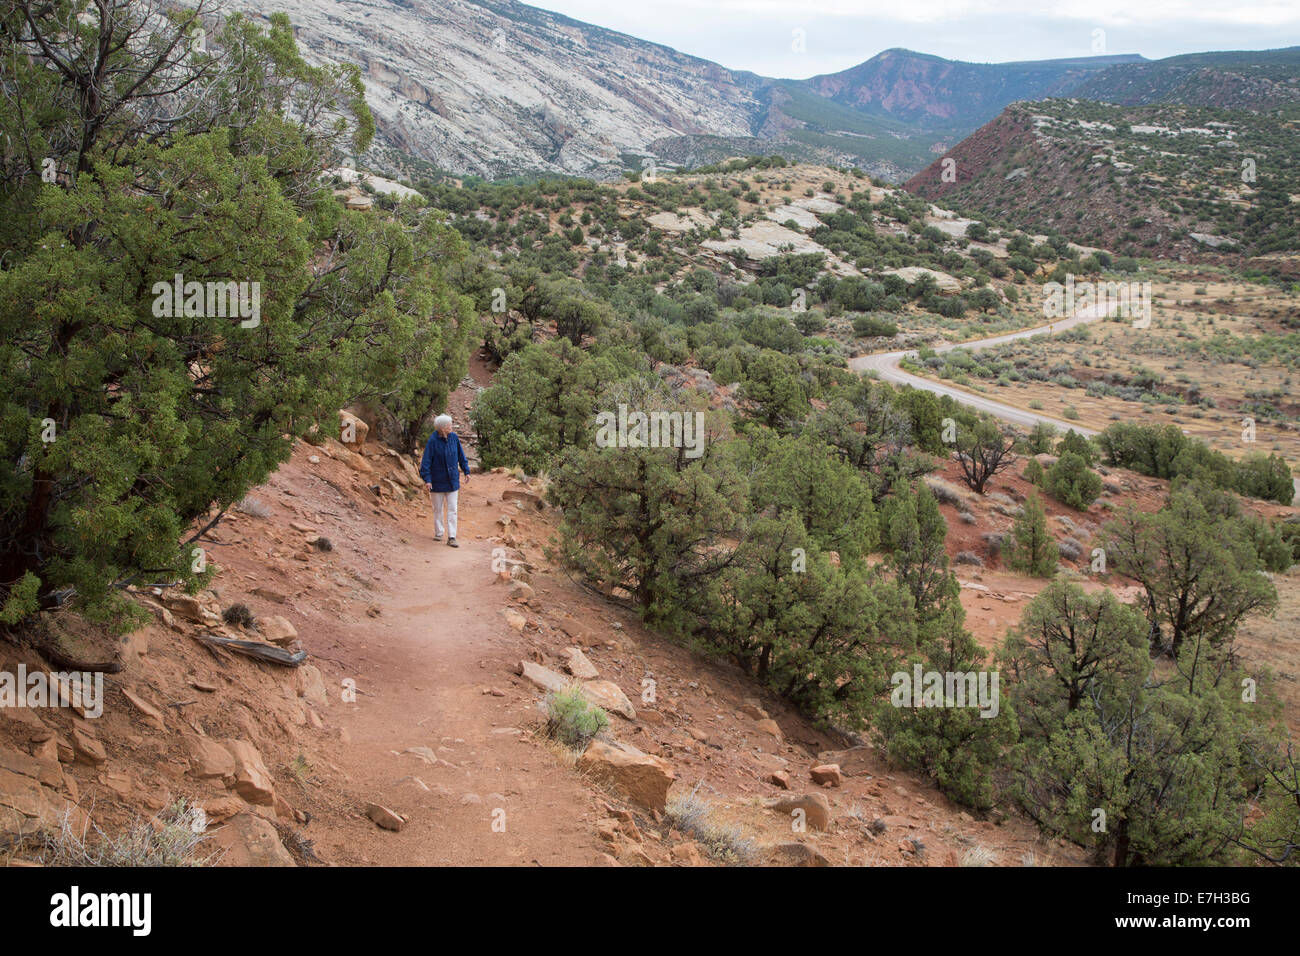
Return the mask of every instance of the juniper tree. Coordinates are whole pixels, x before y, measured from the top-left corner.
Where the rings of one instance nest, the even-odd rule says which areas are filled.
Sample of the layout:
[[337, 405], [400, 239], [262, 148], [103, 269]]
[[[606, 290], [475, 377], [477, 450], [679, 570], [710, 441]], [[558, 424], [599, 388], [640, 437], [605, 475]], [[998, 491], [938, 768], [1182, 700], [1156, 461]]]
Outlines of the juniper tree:
[[[151, 2], [64, 0], [42, 4], [18, 0], [0, 13], [0, 122], [7, 134], [0, 152], [0, 236], [6, 249], [0, 294], [0, 615], [11, 624], [72, 594], [92, 617], [117, 620], [127, 609], [119, 590], [130, 582], [194, 583], [202, 575], [196, 520], [232, 505], [288, 456], [294, 438], [316, 425], [336, 429], [335, 409], [356, 397], [377, 396], [405, 419], [417, 418], [463, 374], [468, 304], [445, 283], [441, 269], [463, 252], [459, 238], [414, 208], [393, 217], [345, 212], [319, 178], [320, 169], [367, 145], [374, 129], [355, 67], [312, 67], [298, 55], [287, 18], [274, 14], [265, 29], [236, 14], [220, 21]], [[228, 283], [243, 293], [237, 316], [214, 299]], [[179, 281], [185, 294], [181, 309], [167, 290]], [[202, 45], [192, 39], [202, 23], [208, 34]]]
[[1102, 489], [1101, 476], [1090, 470], [1085, 459], [1074, 451], [1065, 451], [1047, 471], [1042, 480], [1042, 487], [1051, 496], [1062, 503], [1084, 511], [1095, 501]]
[[940, 612], [945, 604], [956, 597], [959, 589], [955, 577], [951, 574], [945, 544], [947, 527], [932, 491], [923, 481], [910, 485], [900, 485], [885, 502], [882, 511], [882, 540], [887, 554], [886, 564], [911, 595], [917, 615], [923, 620], [931, 619]]
[[1008, 634], [998, 654], [1016, 705], [1023, 737], [1031, 732], [1042, 738], [1057, 727], [1066, 714], [1084, 706], [1105, 681], [1128, 683], [1146, 677], [1146, 626], [1141, 612], [1119, 602], [1109, 590], [1090, 595], [1072, 581], [1057, 579], [1048, 584], [1027, 606], [1017, 627]]
[[1250, 613], [1271, 611], [1276, 605], [1277, 593], [1273, 584], [1260, 573], [1261, 561], [1248, 527], [1237, 518], [1231, 497], [1193, 482], [1173, 488], [1160, 510], [1148, 515], [1129, 506], [1103, 528], [1101, 540], [1111, 569], [1136, 579], [1144, 591], [1143, 606], [1150, 624], [1152, 649], [1178, 656], [1186, 643], [1228, 644], [1242, 620]]
[[[1002, 696], [1000, 678], [997, 687], [996, 714], [966, 702], [967, 706], [951, 706], [946, 697], [942, 706], [881, 706], [873, 730], [874, 739], [893, 763], [931, 775], [941, 790], [956, 801], [977, 808], [989, 808], [996, 800], [995, 774], [1005, 749], [1016, 741], [1015, 710]], [[955, 595], [942, 604], [937, 614], [918, 631], [918, 652], [898, 662], [899, 672], [910, 676], [915, 665], [944, 678], [958, 680], [985, 671], [985, 685], [992, 690], [992, 674], [986, 671], [987, 656], [964, 626], [964, 613]]]
[[957, 429], [955, 445], [958, 463], [965, 483], [978, 494], [983, 494], [986, 486], [991, 479], [1014, 463], [1013, 442], [1007, 439], [995, 422], [986, 418], [971, 426], [964, 426]]
[[[1113, 865], [1203, 865], [1233, 861], [1255, 769], [1250, 765], [1246, 743], [1256, 735], [1252, 705], [1241, 701], [1240, 686], [1230, 677], [1218, 683], [1193, 683], [1158, 673], [1144, 655], [1134, 658], [1140, 670], [1100, 671], [1079, 707], [1036, 712], [1037, 722], [1025, 721], [1025, 709], [1035, 704], [1015, 698], [1022, 740], [1011, 755], [1014, 783], [1021, 805], [1049, 832], [1093, 848], [1098, 860]], [[1054, 675], [1034, 676], [1045, 660], [1036, 658], [1023, 673], [1030, 688], [1044, 690], [1053, 686]], [[1220, 657], [1227, 674], [1232, 667]]]
[[[594, 419], [582, 437], [566, 447], [553, 476], [550, 497], [564, 511], [560, 529], [562, 557], [585, 577], [607, 592], [626, 591], [647, 620], [678, 624], [692, 594], [735, 559], [729, 551], [718, 546], [721, 540], [735, 531], [747, 505], [747, 484], [736, 465], [738, 445], [717, 413], [707, 412], [702, 454], [692, 457], [684, 447], [635, 447], [630, 444], [597, 445]], [[690, 390], [677, 394], [657, 380], [635, 379], [609, 389], [597, 402], [601, 407], [616, 408], [621, 402], [646, 414], [656, 411], [686, 413], [703, 410], [704, 400]]]
[[1036, 492], [1032, 492], [1024, 504], [1022, 512], [1013, 523], [1012, 534], [1003, 551], [1007, 565], [1011, 569], [1039, 577], [1050, 577], [1055, 573], [1057, 566], [1057, 550], [1055, 542], [1048, 530], [1046, 515], [1041, 498]]
[[835, 563], [806, 532], [798, 515], [789, 511], [777, 518], [758, 518], [735, 550], [734, 561], [709, 585], [706, 599], [692, 604], [698, 611], [693, 629], [694, 638], [710, 649], [724, 652], [755, 677], [811, 715], [847, 726], [860, 726], [875, 710], [894, 662], [915, 646], [910, 599], [899, 585], [876, 569]]
[[750, 432], [747, 458], [752, 469], [751, 497], [755, 511], [777, 513], [793, 512], [799, 515], [810, 537], [821, 549], [837, 551], [845, 562], [858, 563], [876, 547], [879, 537], [877, 518], [870, 489], [862, 475], [838, 458], [829, 447], [811, 436], [783, 437], [769, 430], [756, 430]]

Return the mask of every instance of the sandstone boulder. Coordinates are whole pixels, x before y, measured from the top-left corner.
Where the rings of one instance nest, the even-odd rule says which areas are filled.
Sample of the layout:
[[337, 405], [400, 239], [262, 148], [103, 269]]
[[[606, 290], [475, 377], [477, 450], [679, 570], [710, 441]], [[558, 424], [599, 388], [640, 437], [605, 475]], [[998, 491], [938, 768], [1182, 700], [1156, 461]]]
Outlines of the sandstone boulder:
[[662, 811], [666, 805], [668, 791], [675, 779], [673, 769], [667, 761], [644, 753], [630, 745], [593, 740], [578, 761], [578, 768], [596, 781], [606, 784], [623, 793], [629, 801], [649, 809]]
[[340, 441], [354, 449], [360, 449], [364, 444], [371, 427], [358, 416], [346, 410], [340, 409], [338, 414], [340, 429]]
[[636, 712], [631, 702], [619, 687], [611, 681], [603, 680], [587, 680], [582, 685], [582, 691], [585, 698], [593, 704], [609, 712], [614, 712], [629, 720], [636, 720]]
[[565, 669], [574, 677], [580, 680], [596, 680], [599, 676], [599, 672], [580, 648], [570, 647], [561, 651], [560, 655], [565, 661]]
[[225, 851], [218, 864], [222, 866], [249, 867], [294, 867], [296, 863], [281, 842], [272, 823], [252, 813], [244, 812], [234, 816], [223, 826], [213, 831], [211, 846], [214, 850]]
[[293, 624], [284, 617], [279, 615], [271, 615], [260, 620], [259, 627], [262, 637], [269, 642], [281, 646], [286, 646], [298, 639], [298, 633]]
[[367, 816], [380, 828], [395, 832], [401, 831], [408, 822], [403, 816], [379, 804], [372, 803], [367, 806]]
[[810, 774], [812, 781], [818, 785], [838, 787], [842, 785], [843, 778], [840, 768], [837, 764], [824, 764], [812, 768]]
[[827, 830], [831, 821], [831, 810], [829, 802], [825, 796], [819, 793], [786, 796], [774, 798], [764, 803], [768, 809], [791, 816], [792, 820], [802, 819], [808, 826], [818, 830]]
[[235, 761], [229, 750], [209, 737], [186, 736], [184, 744], [192, 773], [200, 779], [219, 779], [228, 783], [233, 782], [235, 773]]

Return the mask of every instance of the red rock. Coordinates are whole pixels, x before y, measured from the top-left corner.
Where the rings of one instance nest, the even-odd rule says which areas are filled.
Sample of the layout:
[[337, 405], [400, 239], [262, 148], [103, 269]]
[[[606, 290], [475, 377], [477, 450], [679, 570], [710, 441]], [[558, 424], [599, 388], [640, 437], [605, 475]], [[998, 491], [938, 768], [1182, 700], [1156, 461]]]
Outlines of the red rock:
[[810, 772], [812, 781], [818, 785], [838, 787], [842, 785], [842, 776], [839, 766], [835, 764], [826, 764], [813, 767]]
[[599, 740], [593, 740], [578, 762], [578, 768], [599, 782], [612, 786], [624, 793], [629, 800], [649, 809], [662, 810], [666, 807], [668, 789], [676, 779], [671, 765], [663, 759], [646, 754], [627, 744], [612, 744]]

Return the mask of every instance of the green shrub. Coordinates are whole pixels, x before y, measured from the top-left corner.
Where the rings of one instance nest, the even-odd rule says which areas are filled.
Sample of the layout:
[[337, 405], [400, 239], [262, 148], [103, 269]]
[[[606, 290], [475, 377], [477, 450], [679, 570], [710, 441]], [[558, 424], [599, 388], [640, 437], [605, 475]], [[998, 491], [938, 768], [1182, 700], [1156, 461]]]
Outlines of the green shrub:
[[1086, 437], [1072, 430], [1065, 434], [1057, 445], [1056, 452], [1058, 456], [1070, 452], [1080, 456], [1084, 461], [1086, 465], [1090, 467], [1096, 463], [1098, 455], [1095, 445]]
[[1022, 476], [1028, 481], [1037, 486], [1042, 487], [1044, 479], [1044, 471], [1038, 460], [1033, 457], [1029, 457]]
[[546, 700], [548, 717], [547, 734], [570, 748], [581, 749], [610, 724], [606, 712], [601, 708], [591, 705], [583, 695], [580, 687], [576, 684], [560, 692], [549, 694]]
[[1055, 573], [1057, 564], [1057, 548], [1048, 530], [1045, 511], [1040, 497], [1034, 492], [1026, 502], [1023, 512], [1014, 522], [1011, 538], [1005, 547], [1006, 563], [1011, 569], [1039, 577], [1050, 577]]
[[1100, 476], [1088, 468], [1084, 458], [1073, 452], [1066, 451], [1046, 473], [1042, 486], [1047, 493], [1057, 500], [1071, 507], [1083, 510], [1090, 506], [1101, 493], [1103, 484]]
[[861, 315], [853, 320], [853, 327], [855, 334], [861, 337], [881, 336], [886, 337], [892, 337], [898, 334], [898, 325], [876, 315]]
[[1235, 487], [1241, 494], [1290, 505], [1294, 494], [1294, 486], [1290, 470], [1285, 460], [1277, 455], [1266, 455], [1260, 451], [1245, 456], [1237, 463]]

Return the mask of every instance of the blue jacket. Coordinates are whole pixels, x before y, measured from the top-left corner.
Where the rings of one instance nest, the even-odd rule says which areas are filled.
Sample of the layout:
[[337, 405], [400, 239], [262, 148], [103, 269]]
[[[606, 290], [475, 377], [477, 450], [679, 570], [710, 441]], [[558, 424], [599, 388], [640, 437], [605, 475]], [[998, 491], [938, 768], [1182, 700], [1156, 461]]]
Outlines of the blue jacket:
[[468, 476], [470, 472], [468, 462], [457, 435], [453, 431], [444, 439], [435, 430], [426, 444], [420, 468], [420, 474], [424, 481], [432, 485], [432, 491], [440, 492], [458, 491], [460, 483], [460, 470]]

